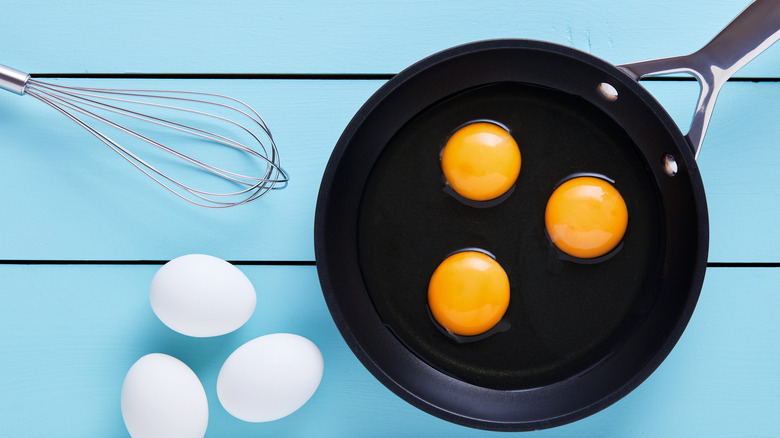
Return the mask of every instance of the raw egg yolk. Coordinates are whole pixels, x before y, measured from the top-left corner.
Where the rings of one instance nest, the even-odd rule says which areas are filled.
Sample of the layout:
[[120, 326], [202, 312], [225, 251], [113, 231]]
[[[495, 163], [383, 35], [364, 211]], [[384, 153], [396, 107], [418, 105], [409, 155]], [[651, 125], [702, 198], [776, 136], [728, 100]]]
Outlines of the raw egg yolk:
[[626, 230], [628, 217], [626, 205], [620, 193], [607, 181], [593, 177], [576, 177], [565, 182], [556, 189], [548, 201], [545, 213], [546, 230], [552, 242], [565, 253], [578, 258], [593, 258], [601, 256], [609, 252], [619, 244]]
[[429, 283], [428, 294], [429, 307], [434, 318], [443, 328], [457, 335], [472, 336], [486, 332], [500, 321], [507, 309], [509, 301], [509, 280], [503, 268], [490, 256], [477, 251], [463, 251], [450, 256], [441, 263], [435, 271]]
[[497, 198], [507, 192], [514, 184], [519, 174], [521, 163], [521, 156], [516, 142], [507, 130], [495, 124], [486, 122], [477, 122], [465, 126], [456, 131], [446, 143], [441, 156], [441, 165], [446, 180], [456, 193], [468, 199], [476, 201], [485, 201]]

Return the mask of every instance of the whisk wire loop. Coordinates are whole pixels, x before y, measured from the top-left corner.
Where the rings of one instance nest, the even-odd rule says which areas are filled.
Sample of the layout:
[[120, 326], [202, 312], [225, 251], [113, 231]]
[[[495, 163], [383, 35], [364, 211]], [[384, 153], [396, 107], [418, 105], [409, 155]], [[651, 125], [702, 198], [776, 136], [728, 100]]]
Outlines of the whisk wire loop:
[[[150, 171], [172, 183], [194, 196], [209, 203], [227, 206], [238, 205], [234, 202], [230, 203], [218, 201], [206, 197], [223, 197], [243, 195], [257, 188], [264, 180], [257, 178], [251, 178], [259, 182], [239, 192], [225, 193], [217, 193], [207, 192], [191, 188], [166, 175], [101, 132], [62, 107], [61, 105], [71, 107], [67, 102], [56, 103], [58, 99], [37, 95], [35, 96], [41, 100], [61, 112], [104, 143], [134, 166], [156, 182], [181, 198], [202, 206], [216, 206], [194, 202], [190, 199], [183, 196], [177, 191], [172, 189], [149, 172]], [[221, 174], [217, 168], [200, 162], [167, 147], [119, 125], [118, 129], [159, 147], [170, 152], [175, 155], [182, 155], [183, 159], [198, 166], [210, 169], [227, 179], [248, 185], [247, 183]], [[116, 124], [82, 108], [70, 108], [112, 126]], [[263, 194], [253, 192], [253, 196], [245, 199], [242, 204], [256, 199]]]
[[[233, 175], [241, 178], [259, 180], [259, 179], [246, 176], [223, 170], [203, 163], [144, 136], [84, 108], [71, 103], [72, 99], [64, 98], [48, 92], [43, 91], [39, 93], [49, 97], [52, 101], [56, 100], [67, 107], [133, 136], [200, 167], [205, 167], [218, 173], [225, 178], [230, 179], [227, 175]], [[151, 122], [161, 126], [167, 127], [204, 138], [251, 153], [267, 161], [264, 157], [236, 142], [222, 136], [214, 135], [202, 130], [185, 125], [153, 117], [111, 106], [104, 107], [88, 99], [83, 102], [89, 106], [101, 108], [108, 111]], [[38, 91], [28, 91], [28, 94], [41, 98]], [[206, 113], [197, 112], [201, 115]]]
[[[281, 167], [278, 149], [265, 121], [252, 107], [233, 97], [212, 93], [178, 90], [120, 89], [71, 86], [40, 81], [28, 76], [21, 93], [17, 84], [20, 72], [7, 68], [14, 73], [13, 84], [2, 88], [17, 93], [30, 95], [60, 112], [99, 140], [155, 182], [182, 199], [203, 207], [222, 208], [245, 204], [263, 197], [271, 190], [286, 187], [290, 177]], [[219, 165], [211, 164], [153, 138], [154, 131], [141, 133], [138, 128], [113, 120], [114, 115], [147, 124], [234, 150], [260, 164], [263, 170], [259, 176], [252, 176], [245, 171], [228, 170]], [[164, 171], [86, 121], [95, 121], [137, 142], [135, 147], [146, 144], [204, 172], [213, 179], [222, 181], [220, 190], [205, 190], [186, 184], [169, 172], [177, 167], [169, 162], [169, 170]], [[219, 124], [223, 129], [230, 128], [238, 132], [224, 135], [211, 129], [195, 126], [187, 120], [193, 117]], [[254, 150], [234, 135], [239, 134], [259, 149]], [[235, 186], [234, 190], [223, 190], [231, 185]], [[156, 110], [163, 114], [149, 114]]]

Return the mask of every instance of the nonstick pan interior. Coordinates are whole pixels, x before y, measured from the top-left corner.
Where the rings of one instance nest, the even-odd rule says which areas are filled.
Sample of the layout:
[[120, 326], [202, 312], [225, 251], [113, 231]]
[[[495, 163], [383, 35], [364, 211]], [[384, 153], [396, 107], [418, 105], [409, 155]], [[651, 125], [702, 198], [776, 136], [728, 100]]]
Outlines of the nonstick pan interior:
[[[633, 332], [652, 307], [656, 295], [660, 261], [659, 242], [664, 233], [657, 194], [651, 174], [630, 138], [616, 123], [583, 99], [553, 90], [519, 83], [497, 83], [464, 91], [424, 110], [393, 137], [375, 164], [366, 185], [358, 218], [358, 245], [360, 265], [366, 288], [383, 322], [413, 353], [443, 372], [470, 383], [496, 389], [529, 389], [563, 380], [594, 365]], [[504, 320], [506, 330], [472, 342], [458, 342], [441, 331], [427, 314], [427, 285], [434, 270], [451, 252], [474, 247], [491, 252], [510, 278], [510, 306]], [[559, 181], [580, 173], [594, 173], [610, 178], [628, 203], [629, 225], [621, 247], [605, 260], [573, 262], [548, 242], [544, 228], [545, 204]], [[523, 162], [519, 179], [512, 194], [497, 206], [481, 208], [468, 205], [445, 192], [438, 153], [456, 127], [478, 119], [496, 120], [508, 128], [520, 146]]]
[[[500, 430], [529, 430], [556, 426], [587, 416], [615, 402], [648, 377], [674, 347], [695, 308], [706, 265], [708, 226], [703, 187], [690, 146], [661, 106], [640, 86], [615, 67], [587, 54], [553, 44], [524, 40], [495, 40], [455, 47], [418, 62], [387, 83], [355, 115], [336, 146], [323, 176], [315, 220], [315, 254], [326, 303], [345, 341], [370, 372], [392, 391], [417, 407], [444, 419], [473, 427]], [[493, 253], [510, 276], [511, 296], [504, 329], [476, 342], [459, 342], [439, 331], [427, 311], [427, 284], [436, 266], [451, 252], [474, 247]], [[557, 183], [580, 172], [602, 175], [613, 181], [627, 203], [629, 224], [621, 248], [596, 264], [563, 260], [544, 232], [544, 207]], [[484, 209], [465, 204], [445, 193], [438, 155], [448, 136], [463, 123], [487, 118], [510, 128], [522, 152], [522, 168], [514, 191], [502, 202]], [[610, 101], [597, 91], [602, 81], [613, 85], [619, 97]], [[664, 172], [663, 157], [673, 155], [679, 167], [674, 177]]]

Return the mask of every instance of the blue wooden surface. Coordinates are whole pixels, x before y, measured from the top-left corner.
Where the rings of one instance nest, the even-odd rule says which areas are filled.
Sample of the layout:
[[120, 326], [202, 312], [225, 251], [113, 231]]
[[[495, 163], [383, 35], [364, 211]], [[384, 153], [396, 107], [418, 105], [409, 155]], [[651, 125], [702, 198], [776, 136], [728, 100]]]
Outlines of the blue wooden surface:
[[[746, 1], [722, 0], [677, 2], [673, 0], [649, 2], [642, 0], [539, 1], [405, 0], [389, 3], [353, 0], [321, 2], [270, 0], [259, 2], [236, 0], [186, 2], [143, 0], [125, 3], [85, 0], [57, 3], [44, 0], [5, 0], [0, 40], [8, 42], [3, 46], [1, 63], [34, 72], [94, 72], [359, 73], [395, 73], [419, 59], [447, 47], [476, 40], [494, 38], [528, 38], [567, 44], [617, 64], [692, 52], [700, 48], [746, 6]], [[777, 56], [769, 56], [745, 68], [741, 75], [774, 77], [780, 64]], [[776, 46], [771, 53], [780, 53]]]
[[[425, 436], [470, 437], [502, 435], [452, 425], [416, 410], [379, 384], [352, 355], [326, 312], [314, 266], [240, 266], [258, 290], [258, 309], [247, 324], [232, 334], [210, 339], [192, 339], [169, 330], [153, 315], [148, 300], [148, 288], [157, 266], [32, 266], [0, 266], [0, 277], [5, 291], [0, 297], [0, 349], [3, 358], [0, 367], [0, 437], [44, 436], [103, 437], [126, 437], [119, 408], [119, 395], [126, 370], [141, 356], [154, 352], [168, 353], [187, 363], [204, 383], [210, 407], [209, 437], [273, 436], [278, 437], [408, 437]], [[777, 436], [780, 420], [776, 414], [780, 401], [780, 384], [777, 367], [780, 338], [780, 300], [775, 286], [780, 279], [780, 270], [763, 268], [710, 268], [693, 320], [671, 355], [643, 385], [616, 404], [585, 420], [543, 432], [522, 434], [531, 437], [603, 436], [608, 437], [662, 436], [757, 437]], [[306, 336], [321, 348], [325, 361], [325, 373], [319, 390], [301, 410], [277, 422], [254, 424], [242, 422], [228, 415], [217, 402], [215, 384], [220, 366], [234, 349], [254, 337], [275, 332], [288, 332]]]
[[[148, 304], [148, 287], [158, 265], [44, 264], [40, 261], [164, 260], [195, 251], [238, 261], [313, 261], [313, 215], [319, 182], [331, 150], [348, 121], [384, 80], [240, 79], [71, 79], [66, 82], [102, 86], [180, 88], [234, 95], [256, 108], [268, 122], [292, 179], [289, 187], [251, 205], [225, 211], [203, 210], [172, 198], [66, 119], [30, 98], [0, 92], [0, 197], [4, 205], [0, 231], [0, 391], [0, 437], [74, 436], [127, 437], [118, 406], [122, 380], [133, 361], [150, 352], [170, 353], [190, 365], [203, 381], [210, 403], [209, 437], [500, 436], [448, 424], [415, 409], [388, 392], [359, 364], [337, 332], [325, 306], [313, 266], [240, 266], [258, 288], [258, 309], [248, 324], [233, 334], [213, 339], [192, 339], [172, 332], [156, 319]], [[392, 74], [423, 57], [453, 45], [484, 38], [513, 37], [542, 39], [572, 46], [615, 63], [686, 53], [698, 49], [747, 4], [740, 1], [560, 1], [296, 2], [105, 2], [82, 0], [63, 3], [6, 0], [0, 33], [0, 63], [36, 73], [139, 73]], [[780, 293], [778, 268], [710, 267], [698, 307], [678, 346], [650, 379], [614, 406], [577, 423], [525, 436], [608, 436], [778, 436], [780, 421], [775, 414], [780, 404]], [[761, 80], [725, 84], [698, 162], [707, 192], [711, 226], [710, 262], [780, 264], [778, 147], [780, 107], [780, 46], [774, 46], [738, 75]], [[310, 402], [290, 417], [267, 424], [244, 423], [226, 414], [215, 397], [216, 374], [225, 358], [241, 343], [264, 334], [288, 331], [311, 338], [322, 350], [326, 368], [321, 387]], [[694, 81], [643, 82], [683, 129], [688, 125], [698, 90]]]

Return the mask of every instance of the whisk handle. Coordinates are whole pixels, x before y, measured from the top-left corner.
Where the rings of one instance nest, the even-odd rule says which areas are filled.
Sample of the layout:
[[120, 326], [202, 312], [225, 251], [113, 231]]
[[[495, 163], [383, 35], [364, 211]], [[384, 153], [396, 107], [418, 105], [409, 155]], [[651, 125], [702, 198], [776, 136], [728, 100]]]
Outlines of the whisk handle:
[[0, 65], [0, 88], [20, 95], [25, 94], [27, 83], [30, 77], [29, 74], [25, 73], [3, 65]]

